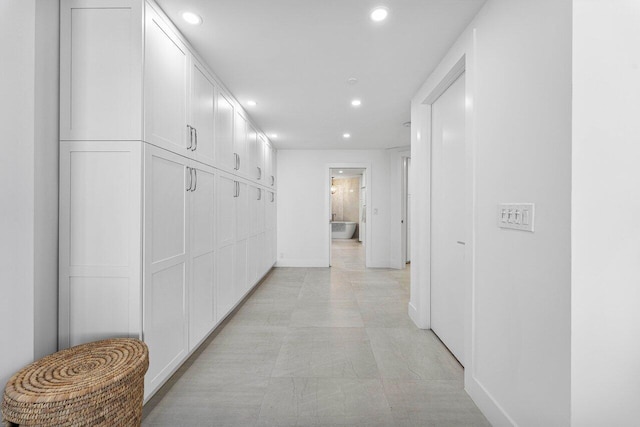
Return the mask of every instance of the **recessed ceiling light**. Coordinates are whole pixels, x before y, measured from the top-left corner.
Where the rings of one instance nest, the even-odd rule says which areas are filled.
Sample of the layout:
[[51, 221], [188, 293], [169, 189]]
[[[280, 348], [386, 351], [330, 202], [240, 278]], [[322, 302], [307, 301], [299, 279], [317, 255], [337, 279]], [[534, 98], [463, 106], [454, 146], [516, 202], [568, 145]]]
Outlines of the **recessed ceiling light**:
[[361, 105], [361, 100], [357, 99], [355, 99], [351, 101], [351, 105], [355, 107], [357, 107]]
[[252, 106], [252, 107], [257, 105], [257, 102], [253, 100], [248, 100], [247, 103], [247, 105]]
[[347, 139], [351, 137], [352, 136], [348, 133], [344, 133], [343, 136], [343, 138]]
[[342, 174], [343, 172], [344, 171], [340, 170], [339, 173]]
[[198, 15], [192, 12], [184, 12], [182, 15], [183, 19], [188, 23], [194, 25], [200, 25], [203, 21], [201, 17]]
[[351, 77], [347, 79], [347, 83], [350, 85], [354, 85], [358, 83], [358, 79], [355, 77]]
[[371, 12], [370, 17], [372, 21], [376, 22], [380, 22], [386, 19], [388, 15], [388, 9], [385, 7], [377, 7]]
[[268, 136], [271, 138], [276, 138], [279, 136], [275, 133], [273, 133]]

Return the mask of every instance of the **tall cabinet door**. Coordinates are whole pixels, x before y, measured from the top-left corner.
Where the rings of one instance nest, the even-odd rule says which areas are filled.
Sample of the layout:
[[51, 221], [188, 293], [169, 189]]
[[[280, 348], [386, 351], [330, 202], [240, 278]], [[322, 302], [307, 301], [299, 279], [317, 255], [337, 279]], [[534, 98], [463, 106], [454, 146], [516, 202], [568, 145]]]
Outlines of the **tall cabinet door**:
[[233, 150], [235, 155], [237, 156], [237, 164], [235, 168], [236, 172], [237, 173], [243, 176], [247, 176], [249, 168], [251, 162], [247, 145], [247, 120], [238, 112], [236, 112], [234, 124]]
[[187, 148], [191, 143], [187, 126], [187, 87], [189, 53], [186, 47], [151, 7], [147, 4], [146, 13], [144, 86], [144, 115], [145, 141], [181, 154], [187, 154]]
[[216, 247], [215, 236], [215, 177], [213, 168], [192, 161], [190, 172], [193, 180], [190, 192], [190, 222], [191, 226], [190, 245], [190, 269], [191, 275], [189, 283], [189, 349], [192, 350], [207, 334], [213, 327], [216, 321], [215, 314], [214, 294], [215, 272], [215, 251]]
[[195, 159], [208, 165], [213, 166], [214, 158], [214, 140], [215, 104], [215, 87], [213, 80], [205, 69], [196, 59], [192, 57], [191, 65], [191, 82], [192, 90], [191, 95], [190, 110], [191, 114], [189, 136], [191, 143], [191, 149], [194, 153]]
[[216, 305], [216, 321], [225, 316], [236, 303], [234, 264], [236, 233], [236, 199], [238, 195], [238, 184], [231, 175], [221, 174], [217, 178], [216, 213], [217, 248], [216, 259], [217, 270], [215, 299]]
[[188, 353], [188, 332], [186, 295], [187, 289], [189, 246], [189, 192], [192, 182], [185, 158], [145, 143], [145, 166], [144, 170], [145, 190], [144, 238], [145, 244], [144, 256], [143, 323], [143, 338], [149, 347], [151, 356], [149, 369], [145, 377], [145, 389], [148, 393], [152, 392], [172, 370], [178, 366]]
[[216, 97], [215, 132], [215, 158], [217, 167], [226, 171], [233, 171], [237, 169], [239, 162], [237, 156], [234, 152], [234, 142], [233, 138], [234, 130], [234, 107], [232, 102], [220, 91], [218, 91]]

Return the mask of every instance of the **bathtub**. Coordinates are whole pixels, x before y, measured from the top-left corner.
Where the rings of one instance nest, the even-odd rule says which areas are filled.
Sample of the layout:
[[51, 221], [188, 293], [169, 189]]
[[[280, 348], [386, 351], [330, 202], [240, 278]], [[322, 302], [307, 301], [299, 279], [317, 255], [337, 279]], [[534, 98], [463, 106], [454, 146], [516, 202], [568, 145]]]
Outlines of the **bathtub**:
[[332, 239], [351, 239], [355, 233], [357, 222], [337, 221], [331, 221], [331, 231]]

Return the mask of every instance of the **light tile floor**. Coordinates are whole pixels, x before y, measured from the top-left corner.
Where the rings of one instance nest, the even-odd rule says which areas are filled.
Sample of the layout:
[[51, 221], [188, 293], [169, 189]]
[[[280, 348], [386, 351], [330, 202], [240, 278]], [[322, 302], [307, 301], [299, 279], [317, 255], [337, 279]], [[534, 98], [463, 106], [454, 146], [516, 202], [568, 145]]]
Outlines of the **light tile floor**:
[[486, 426], [490, 425], [463, 389], [463, 369], [433, 333], [416, 328], [407, 315], [409, 292], [409, 270], [364, 269], [364, 249], [356, 240], [335, 240], [332, 246], [332, 268], [275, 268], [245, 302], [156, 395], [145, 407], [143, 426], [470, 426]]

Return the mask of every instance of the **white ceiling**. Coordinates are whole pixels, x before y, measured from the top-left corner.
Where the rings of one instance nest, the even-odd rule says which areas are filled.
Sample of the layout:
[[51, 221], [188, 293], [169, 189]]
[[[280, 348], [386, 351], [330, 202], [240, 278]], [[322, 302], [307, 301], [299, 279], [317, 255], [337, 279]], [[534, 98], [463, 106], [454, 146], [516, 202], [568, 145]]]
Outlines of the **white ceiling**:
[[[486, 0], [157, 0], [157, 2], [245, 108], [256, 124], [267, 134], [278, 133], [278, 138], [270, 138], [277, 148], [316, 149], [356, 149], [396, 147], [410, 145], [410, 131], [402, 123], [410, 120], [410, 99]], [[386, 5], [390, 12], [387, 21], [375, 23], [369, 19], [369, 12], [378, 5]], [[201, 26], [192, 26], [183, 21], [181, 13], [190, 10], [204, 18]], [[362, 106], [356, 109], [349, 104], [353, 98], [362, 99]], [[359, 80], [356, 85], [348, 85], [347, 79], [353, 76]], [[259, 104], [254, 107], [245, 105], [250, 98]], [[352, 135], [348, 140], [341, 137], [346, 131]]]

